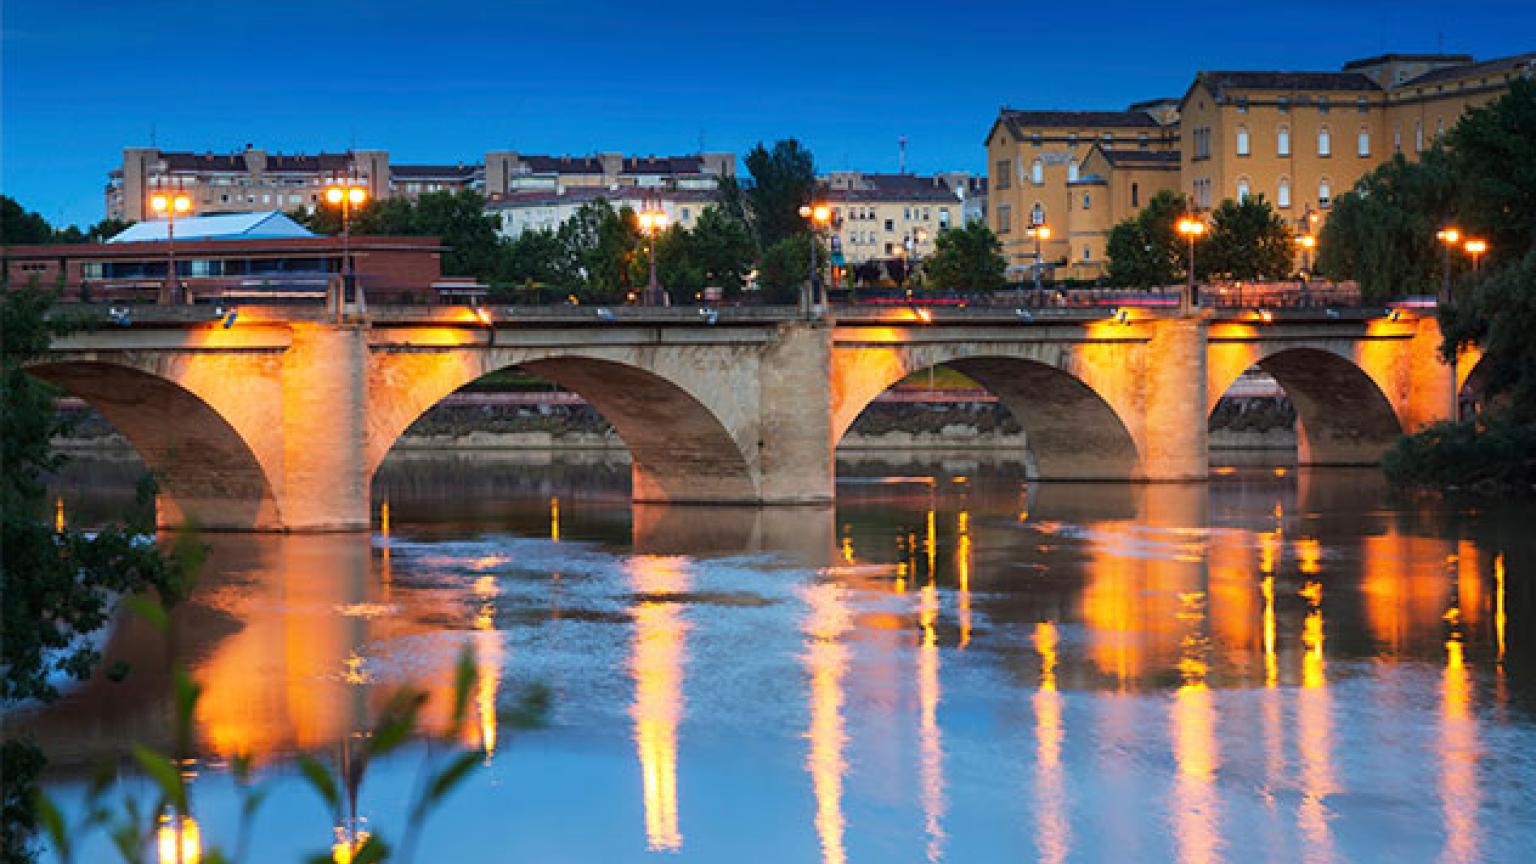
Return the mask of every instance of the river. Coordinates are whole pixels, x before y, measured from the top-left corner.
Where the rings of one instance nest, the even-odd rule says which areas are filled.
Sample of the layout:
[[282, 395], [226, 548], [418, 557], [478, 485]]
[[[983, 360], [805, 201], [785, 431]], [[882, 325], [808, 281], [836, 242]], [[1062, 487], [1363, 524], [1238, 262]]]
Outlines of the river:
[[[169, 666], [183, 661], [204, 688], [196, 719], [190, 807], [205, 845], [233, 845], [240, 818], [229, 759], [248, 753], [272, 791], [254, 822], [248, 861], [296, 861], [330, 847], [336, 824], [290, 762], [299, 751], [331, 761], [377, 719], [391, 690], [409, 685], [429, 692], [426, 726], [445, 725], [457, 653], [466, 645], [478, 664], [462, 745], [483, 750], [482, 764], [427, 825], [416, 861], [858, 861], [1521, 861], [1536, 843], [1536, 508], [1394, 502], [1374, 471], [1223, 467], [1207, 485], [1027, 484], [1015, 464], [966, 458], [842, 466], [836, 507], [768, 509], [630, 507], [622, 462], [458, 457], [391, 459], [376, 482], [374, 535], [206, 536], [210, 554], [194, 597], [175, 613], [171, 645], [136, 618], [115, 623], [106, 650], [133, 670], [121, 684], [98, 677], [44, 711], [13, 718], [37, 734], [54, 763], [50, 792], [77, 811], [89, 766], [107, 760], [146, 804], [152, 787], [129, 768], [130, 742], [171, 747]], [[371, 767], [357, 795], [367, 828], [397, 839], [426, 745], [415, 744]], [[79, 459], [57, 485], [67, 520], [97, 520], [131, 500], [131, 468]], [[542, 727], [518, 729], [507, 709], [533, 684], [549, 688], [552, 707]], [[106, 837], [96, 835], [79, 861], [108, 860]]]

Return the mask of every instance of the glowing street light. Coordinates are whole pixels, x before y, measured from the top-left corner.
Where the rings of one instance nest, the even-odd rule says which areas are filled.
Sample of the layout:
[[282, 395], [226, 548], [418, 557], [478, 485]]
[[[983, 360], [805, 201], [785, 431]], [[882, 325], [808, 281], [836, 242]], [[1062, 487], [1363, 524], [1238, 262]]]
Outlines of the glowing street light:
[[1474, 272], [1478, 271], [1481, 257], [1489, 248], [1489, 244], [1485, 240], [1479, 239], [1468, 239], [1464, 245], [1465, 251], [1472, 256]]
[[798, 214], [810, 222], [811, 231], [810, 242], [810, 268], [809, 279], [806, 290], [802, 295], [802, 305], [807, 314], [819, 310], [825, 302], [824, 294], [820, 289], [816, 250], [816, 245], [819, 232], [832, 224], [832, 211], [828, 204], [821, 202], [799, 206]]
[[350, 181], [338, 181], [327, 186], [324, 191], [325, 202], [341, 208], [343, 261], [342, 290], [337, 299], [336, 309], [338, 322], [340, 322], [347, 296], [352, 293], [354, 278], [352, 257], [350, 251], [350, 218], [352, 209], [363, 205], [368, 200], [368, 191], [366, 187], [354, 184]]
[[151, 211], [158, 213], [165, 213], [167, 220], [167, 273], [162, 303], [172, 303], [181, 302], [180, 282], [176, 269], [174, 239], [174, 227], [177, 214], [190, 212], [192, 205], [191, 197], [172, 191], [153, 193], [149, 200]]
[[1186, 238], [1188, 243], [1187, 278], [1186, 290], [1182, 305], [1186, 311], [1200, 306], [1195, 274], [1195, 241], [1208, 231], [1205, 223], [1193, 217], [1185, 217], [1178, 220], [1175, 227], [1178, 233]]
[[1452, 290], [1451, 279], [1451, 249], [1461, 242], [1462, 234], [1459, 229], [1452, 227], [1447, 227], [1436, 232], [1436, 239], [1443, 244], [1443, 270], [1440, 302], [1449, 302]]
[[158, 864], [200, 864], [202, 852], [199, 825], [192, 816], [167, 813], [162, 813], [160, 819], [156, 840]]
[[1033, 271], [1034, 287], [1037, 294], [1042, 290], [1042, 241], [1049, 240], [1052, 235], [1052, 229], [1042, 222], [1030, 226], [1025, 233], [1035, 239], [1035, 258]]
[[667, 299], [659, 285], [656, 266], [656, 235], [667, 228], [668, 217], [658, 204], [652, 203], [648, 208], [641, 211], [637, 217], [640, 230], [649, 238], [649, 280], [642, 298], [643, 305], [650, 306], [668, 305]]

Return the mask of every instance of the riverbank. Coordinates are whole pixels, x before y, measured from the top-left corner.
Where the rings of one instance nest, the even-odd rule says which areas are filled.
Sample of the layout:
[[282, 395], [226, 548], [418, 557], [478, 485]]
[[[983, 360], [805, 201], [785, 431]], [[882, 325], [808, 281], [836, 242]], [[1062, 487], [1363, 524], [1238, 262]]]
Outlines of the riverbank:
[[[624, 443], [599, 413], [576, 395], [566, 392], [489, 394], [455, 394], [413, 422], [395, 446], [395, 451], [625, 451]], [[995, 398], [983, 393], [938, 390], [888, 393], [862, 413], [839, 444], [839, 452], [938, 451], [1021, 451], [1027, 449], [1027, 438], [1015, 418]], [[1214, 413], [1209, 445], [1214, 451], [1295, 450], [1294, 411], [1273, 399], [1223, 399]], [[70, 433], [54, 442], [64, 451], [94, 452], [131, 449], [131, 445], [105, 418], [78, 400], [60, 400], [60, 410], [70, 423]]]

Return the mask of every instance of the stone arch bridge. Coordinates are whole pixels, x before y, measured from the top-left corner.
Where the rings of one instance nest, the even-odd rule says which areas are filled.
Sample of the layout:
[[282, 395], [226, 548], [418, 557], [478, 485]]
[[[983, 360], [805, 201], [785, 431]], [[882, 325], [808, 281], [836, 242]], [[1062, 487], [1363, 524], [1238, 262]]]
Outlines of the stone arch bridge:
[[245, 308], [230, 327], [196, 309], [138, 307], [128, 316], [60, 339], [30, 371], [92, 404], [123, 433], [162, 480], [161, 522], [194, 521], [206, 530], [359, 530], [368, 528], [370, 478], [403, 430], [442, 398], [489, 372], [520, 365], [582, 395], [608, 420], [631, 451], [637, 502], [799, 504], [832, 500], [835, 445], [862, 410], [883, 391], [911, 373], [940, 363], [956, 368], [995, 393], [1023, 425], [1041, 478], [1195, 482], [1207, 478], [1207, 416], [1222, 393], [1248, 366], [1259, 365], [1281, 382], [1298, 407], [1302, 461], [1316, 465], [1373, 463], [1397, 435], [1455, 415], [1458, 372], [1438, 359], [1439, 331], [1435, 318], [1408, 313], [1285, 313], [1265, 321], [1250, 312], [1110, 316], [1099, 310], [937, 310], [852, 308], [811, 320], [786, 309], [594, 309], [589, 307], [377, 308], [367, 319], [335, 324], [314, 308]]

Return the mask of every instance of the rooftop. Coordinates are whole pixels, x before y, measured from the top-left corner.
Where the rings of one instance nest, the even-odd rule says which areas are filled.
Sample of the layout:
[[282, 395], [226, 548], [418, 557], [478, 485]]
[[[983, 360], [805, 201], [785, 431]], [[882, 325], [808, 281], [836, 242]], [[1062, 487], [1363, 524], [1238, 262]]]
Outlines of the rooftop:
[[[241, 213], [186, 217], [176, 220], [175, 240], [254, 239], [313, 237], [317, 235], [284, 214], [276, 211]], [[137, 223], [108, 239], [106, 243], [162, 242], [167, 239], [169, 220], [153, 220]]]
[[1274, 71], [1206, 71], [1198, 73], [1196, 80], [1204, 83], [1211, 89], [1218, 92], [1224, 89], [1266, 90], [1281, 91], [1380, 91], [1381, 87], [1367, 75], [1357, 72], [1296, 72]]
[[664, 202], [687, 203], [713, 203], [717, 200], [714, 191], [672, 189], [632, 186], [622, 186], [617, 188], [594, 186], [576, 186], [553, 190], [531, 190], [491, 196], [486, 205], [487, 210], [512, 209], [520, 207], [586, 203], [602, 199], [614, 203], [628, 203], [645, 199], [657, 199]]
[[1122, 166], [1131, 167], [1164, 168], [1178, 169], [1182, 155], [1176, 151], [1158, 151], [1134, 149], [1107, 149], [1096, 147], [1108, 164], [1115, 167]]
[[1436, 69], [1397, 85], [1397, 88], [1410, 87], [1519, 70], [1536, 71], [1536, 52], [1529, 52], [1481, 62]]
[[1474, 58], [1469, 54], [1417, 53], [1386, 53], [1371, 57], [1349, 61], [1342, 67], [1345, 72], [1393, 62], [1430, 62], [1463, 64], [1473, 62]]
[[1002, 113], [1005, 120], [1015, 128], [1016, 135], [1019, 127], [1064, 128], [1089, 127], [1136, 128], [1157, 128], [1161, 125], [1150, 114], [1140, 110], [1108, 111], [1017, 110], [1004, 108]]

